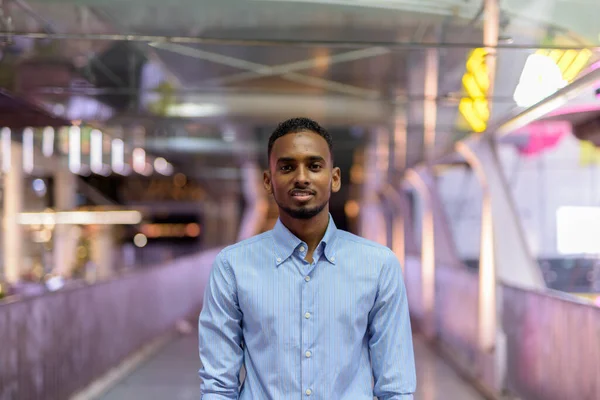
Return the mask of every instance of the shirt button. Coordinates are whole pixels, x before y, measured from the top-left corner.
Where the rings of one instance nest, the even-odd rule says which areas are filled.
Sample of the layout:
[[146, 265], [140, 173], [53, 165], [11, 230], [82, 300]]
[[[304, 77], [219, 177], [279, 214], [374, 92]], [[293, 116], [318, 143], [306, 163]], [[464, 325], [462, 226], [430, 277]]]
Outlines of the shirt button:
[[306, 282], [309, 282], [311, 280], [310, 276], [307, 276], [304, 278]]
[[306, 389], [305, 393], [306, 393], [307, 396], [310, 396], [312, 393], [311, 389]]
[[304, 252], [305, 251], [305, 247], [303, 246], [302, 246], [299, 248], [300, 252]]
[[282, 261], [281, 258], [277, 258], [276, 260], [278, 263]]
[[334, 261], [335, 261], [335, 257], [332, 257], [331, 260]]
[[313, 355], [312, 354], [310, 351], [306, 351], [305, 354], [306, 357], [309, 358]]
[[305, 318], [308, 319], [310, 318], [311, 314], [308, 312], [307, 311], [304, 315]]

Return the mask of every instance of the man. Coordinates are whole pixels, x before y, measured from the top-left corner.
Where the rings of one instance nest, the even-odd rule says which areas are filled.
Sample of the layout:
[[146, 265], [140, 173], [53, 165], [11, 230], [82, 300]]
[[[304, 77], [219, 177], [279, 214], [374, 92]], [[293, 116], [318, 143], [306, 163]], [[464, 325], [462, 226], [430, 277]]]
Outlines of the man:
[[[252, 400], [274, 399], [372, 400], [375, 395], [381, 400], [413, 399], [416, 383], [413, 349], [406, 293], [398, 260], [388, 248], [337, 229], [329, 212], [330, 194], [341, 190], [340, 168], [333, 167], [332, 140], [328, 132], [311, 119], [297, 118], [283, 122], [270, 137], [268, 146], [269, 168], [264, 174], [264, 188], [273, 195], [281, 216], [272, 230], [225, 248], [217, 257], [206, 289], [203, 308], [199, 320], [199, 350], [202, 366], [199, 372], [203, 400], [231, 399]], [[243, 363], [246, 370], [246, 378], [240, 390], [239, 373]]]

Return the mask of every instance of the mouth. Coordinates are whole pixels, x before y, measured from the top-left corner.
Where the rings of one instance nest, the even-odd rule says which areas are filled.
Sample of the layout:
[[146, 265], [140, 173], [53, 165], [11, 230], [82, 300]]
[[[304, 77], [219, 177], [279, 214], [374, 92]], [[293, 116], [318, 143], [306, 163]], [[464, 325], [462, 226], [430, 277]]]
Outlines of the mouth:
[[304, 202], [308, 201], [314, 196], [314, 192], [313, 192], [309, 190], [304, 190], [296, 189], [291, 192], [291, 196], [296, 200], [300, 202]]

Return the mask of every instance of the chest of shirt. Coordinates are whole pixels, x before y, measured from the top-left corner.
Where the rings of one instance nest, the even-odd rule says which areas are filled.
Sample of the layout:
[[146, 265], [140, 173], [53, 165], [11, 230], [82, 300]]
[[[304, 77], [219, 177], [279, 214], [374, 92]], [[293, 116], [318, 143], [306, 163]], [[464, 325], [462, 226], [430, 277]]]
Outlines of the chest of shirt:
[[378, 270], [376, 266], [367, 264], [367, 260], [354, 259], [345, 262], [340, 257], [334, 265], [322, 257], [311, 266], [298, 257], [292, 256], [279, 265], [270, 264], [257, 267], [250, 258], [247, 265], [236, 265], [236, 274], [238, 303], [243, 315], [243, 326], [247, 334], [263, 335], [278, 339], [282, 344], [299, 345], [301, 332], [311, 332], [311, 335], [325, 335], [358, 337], [366, 330], [369, 313], [374, 303], [377, 292]]

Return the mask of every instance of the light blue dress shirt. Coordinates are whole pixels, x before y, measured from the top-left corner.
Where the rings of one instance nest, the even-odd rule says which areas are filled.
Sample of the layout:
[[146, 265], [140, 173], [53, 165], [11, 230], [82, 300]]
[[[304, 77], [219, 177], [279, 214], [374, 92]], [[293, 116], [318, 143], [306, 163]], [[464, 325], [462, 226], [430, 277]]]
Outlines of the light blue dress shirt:
[[[406, 292], [398, 259], [390, 249], [336, 228], [331, 215], [327, 231], [313, 255], [314, 263], [304, 261], [307, 245], [295, 236], [278, 220], [274, 229], [221, 250], [215, 261], [205, 292], [203, 307], [199, 320], [199, 337], [200, 371], [202, 400], [223, 400], [227, 399], [258, 400], [269, 399], [372, 400], [375, 395], [381, 400], [412, 399], [416, 386], [414, 355]], [[243, 363], [246, 370], [246, 378], [240, 390], [239, 373]]]

